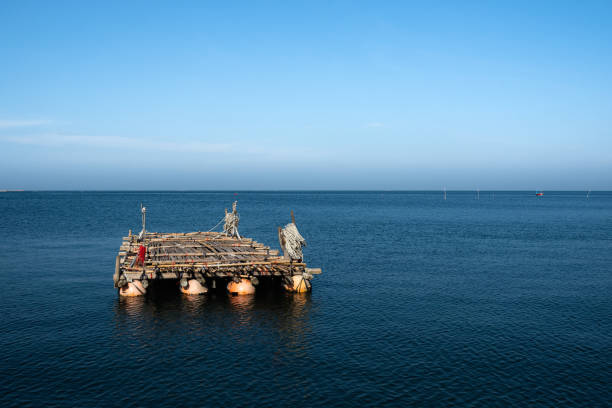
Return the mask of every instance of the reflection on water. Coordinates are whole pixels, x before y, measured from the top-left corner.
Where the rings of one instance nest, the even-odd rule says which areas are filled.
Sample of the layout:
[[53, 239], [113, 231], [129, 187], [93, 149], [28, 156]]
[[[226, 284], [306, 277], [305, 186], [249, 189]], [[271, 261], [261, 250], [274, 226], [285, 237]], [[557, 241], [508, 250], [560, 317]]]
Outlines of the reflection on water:
[[274, 292], [254, 295], [241, 295], [237, 296], [213, 293], [205, 295], [184, 295], [180, 293], [137, 297], [125, 297], [117, 296], [115, 307], [117, 318], [130, 318], [139, 319], [146, 315], [155, 315], [159, 317], [169, 317], [175, 314], [170, 312], [179, 312], [190, 315], [200, 315], [220, 310], [247, 318], [250, 312], [254, 310], [268, 310], [281, 311], [296, 318], [302, 318], [307, 314], [310, 306], [311, 297], [309, 293], [290, 294]]
[[194, 343], [198, 344], [202, 353], [218, 351], [227, 348], [233, 351], [237, 344], [242, 346], [251, 344], [255, 347], [269, 347], [274, 345], [273, 353], [276, 359], [285, 360], [306, 355], [312, 334], [310, 311], [312, 306], [310, 294], [291, 294], [275, 291], [271, 291], [252, 295], [235, 296], [214, 292], [200, 296], [190, 296], [175, 292], [128, 298], [117, 297], [114, 308], [114, 335], [117, 340], [128, 341], [132, 344], [145, 346], [164, 338], [176, 345]]
[[287, 299], [287, 313], [281, 321], [280, 330], [283, 336], [287, 350], [299, 356], [304, 356], [309, 346], [305, 341], [306, 337], [310, 337], [311, 331], [311, 326], [309, 316], [311, 308], [311, 293], [296, 293], [294, 294], [286, 294], [285, 299]]
[[256, 299], [255, 295], [228, 295], [229, 303], [232, 309], [239, 314], [242, 315], [246, 314], [254, 308], [255, 304], [255, 299]]

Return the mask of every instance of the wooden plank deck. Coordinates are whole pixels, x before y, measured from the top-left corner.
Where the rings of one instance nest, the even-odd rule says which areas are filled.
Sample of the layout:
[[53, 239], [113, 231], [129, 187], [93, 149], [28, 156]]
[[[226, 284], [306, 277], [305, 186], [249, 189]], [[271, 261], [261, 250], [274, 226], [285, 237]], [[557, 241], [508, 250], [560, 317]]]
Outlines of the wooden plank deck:
[[[307, 271], [306, 263], [293, 261], [280, 255], [279, 251], [247, 238], [240, 239], [216, 232], [166, 233], [153, 233], [147, 232], [140, 242], [134, 234], [124, 237], [120, 248], [118, 261], [119, 269], [128, 279], [140, 279], [145, 275], [147, 279], [174, 279], [203, 277], [208, 278], [246, 277], [264, 277], [300, 275]], [[144, 265], [137, 263], [138, 252], [141, 245], [145, 247], [147, 252]], [[309, 270], [310, 273], [320, 273], [320, 270]]]

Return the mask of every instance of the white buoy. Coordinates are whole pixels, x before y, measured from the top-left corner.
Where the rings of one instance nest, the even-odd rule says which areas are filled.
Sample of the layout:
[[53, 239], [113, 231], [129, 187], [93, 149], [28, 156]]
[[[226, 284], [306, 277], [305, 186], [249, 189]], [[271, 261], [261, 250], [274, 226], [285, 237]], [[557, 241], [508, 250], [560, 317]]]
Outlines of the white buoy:
[[139, 296], [144, 296], [146, 293], [146, 289], [143, 285], [140, 280], [135, 280], [126, 284], [126, 285], [119, 289], [119, 295], [128, 297]]
[[208, 288], [204, 285], [201, 284], [198, 280], [194, 279], [191, 279], [187, 280], [187, 285], [186, 287], [180, 286], [180, 290], [183, 294], [192, 295], [199, 295], [204, 294], [208, 292]]

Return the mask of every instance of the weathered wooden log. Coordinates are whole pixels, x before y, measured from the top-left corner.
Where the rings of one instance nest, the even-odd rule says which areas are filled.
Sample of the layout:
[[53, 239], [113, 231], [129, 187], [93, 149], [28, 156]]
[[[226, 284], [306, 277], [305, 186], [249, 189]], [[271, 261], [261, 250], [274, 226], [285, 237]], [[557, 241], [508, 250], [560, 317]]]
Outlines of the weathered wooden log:
[[282, 228], [280, 227], [278, 227], [278, 234], [279, 244], [283, 253], [283, 257], [286, 257], [285, 241], [283, 236], [282, 233]]
[[119, 287], [117, 286], [120, 276], [120, 264], [121, 264], [120, 260], [120, 256], [118, 255], [116, 258], [115, 270], [114, 273], [113, 277], [114, 287]]
[[[154, 264], [160, 268], [167, 267], [175, 268], [182, 267], [209, 268], [230, 267], [255, 266], [270, 265], [288, 272], [290, 267], [297, 268], [304, 267], [305, 263], [295, 263], [289, 264], [289, 262], [283, 259], [277, 260], [236, 262], [230, 263], [224, 262], [226, 263], [219, 262], [215, 263], [207, 262], [183, 262], [161, 261], [155, 261]], [[137, 267], [127, 267], [124, 269], [132, 270], [136, 270], [140, 268], [139, 266]], [[146, 262], [145, 265], [152, 266], [151, 262]]]

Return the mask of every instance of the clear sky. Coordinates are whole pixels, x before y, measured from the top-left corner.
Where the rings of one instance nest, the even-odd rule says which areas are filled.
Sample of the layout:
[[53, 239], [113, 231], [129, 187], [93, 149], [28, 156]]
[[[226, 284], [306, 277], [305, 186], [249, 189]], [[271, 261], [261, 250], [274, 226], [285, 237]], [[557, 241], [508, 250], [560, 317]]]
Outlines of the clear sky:
[[407, 1], [151, 2], [118, 2], [6, 1], [0, 2], [0, 188], [37, 189], [484, 189], [612, 189], [612, 1], [448, 1]]

